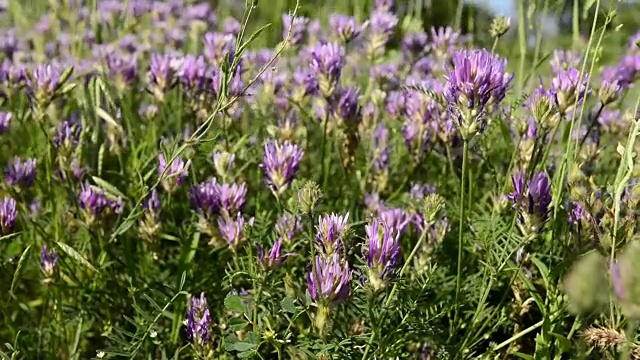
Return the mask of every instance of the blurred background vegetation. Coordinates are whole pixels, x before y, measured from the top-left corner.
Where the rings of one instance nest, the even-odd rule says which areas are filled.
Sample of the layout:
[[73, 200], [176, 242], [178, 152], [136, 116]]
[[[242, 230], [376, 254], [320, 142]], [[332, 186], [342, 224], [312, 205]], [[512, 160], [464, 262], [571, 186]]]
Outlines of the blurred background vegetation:
[[[473, 1], [455, 0], [396, 0], [396, 10], [402, 15], [408, 15], [415, 19], [420, 19], [425, 29], [435, 26], [451, 26], [473, 35], [475, 43], [479, 45], [489, 40], [488, 30], [495, 13], [490, 12], [487, 7], [503, 9], [511, 7], [516, 14], [509, 14], [512, 18], [512, 27], [516, 30], [518, 25], [518, 19], [524, 18], [525, 31], [533, 37], [539, 30], [548, 44], [553, 37], [553, 46], [571, 47], [574, 42], [580, 41], [580, 34], [584, 38], [588, 37], [596, 10], [597, 1], [591, 0], [477, 0]], [[599, 23], [603, 24], [608, 11], [614, 8], [617, 12], [616, 17], [609, 27], [619, 35], [609, 40], [618, 45], [626, 44], [626, 39], [640, 27], [640, 1], [600, 0]], [[337, 12], [353, 15], [360, 21], [366, 20], [374, 4], [374, 0], [300, 0], [299, 15], [319, 19], [325, 23], [329, 14]], [[265, 35], [270, 45], [276, 43], [281, 39], [282, 25], [281, 16], [295, 8], [296, 0], [256, 0], [257, 5], [253, 25], [272, 23], [272, 30]], [[240, 18], [245, 7], [245, 0], [211, 0], [221, 17], [230, 14]], [[513, 40], [517, 38], [516, 31], [512, 31], [511, 36]], [[510, 6], [504, 6], [511, 1]]]

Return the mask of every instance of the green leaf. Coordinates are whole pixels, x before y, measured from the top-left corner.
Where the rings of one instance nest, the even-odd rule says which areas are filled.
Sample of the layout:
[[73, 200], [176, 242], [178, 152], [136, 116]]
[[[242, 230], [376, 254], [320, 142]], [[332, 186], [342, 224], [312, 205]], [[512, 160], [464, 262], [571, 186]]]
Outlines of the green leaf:
[[182, 245], [182, 254], [180, 260], [180, 264], [179, 269], [184, 270], [188, 268], [192, 262], [195, 256], [198, 246], [200, 238], [200, 233], [196, 232], [193, 236], [190, 242]]
[[241, 352], [236, 355], [240, 358], [247, 358], [253, 355], [256, 352], [253, 350], [249, 350], [247, 351]]
[[236, 342], [234, 345], [234, 350], [241, 352], [251, 350], [255, 348], [255, 344], [246, 342]]
[[596, 0], [587, 0], [584, 5], [582, 17], [585, 19], [588, 17], [590, 9], [591, 9], [596, 2]]
[[289, 313], [295, 313], [296, 309], [295, 304], [293, 300], [287, 297], [284, 297], [280, 304], [282, 311]]
[[265, 30], [272, 25], [268, 23], [267, 23], [250, 35], [249, 39], [241, 45], [235, 55], [238, 60], [242, 54], [251, 43]]
[[59, 248], [73, 259], [79, 263], [83, 264], [84, 265], [88, 268], [93, 271], [98, 272], [98, 270], [86, 259], [79, 253], [74, 249], [68, 245], [60, 242], [55, 242], [56, 244]]
[[10, 292], [12, 292], [16, 283], [20, 276], [26, 260], [27, 260], [32, 246], [30, 244], [23, 252], [19, 260], [15, 271], [13, 277], [10, 289]]
[[242, 300], [241, 296], [231, 293], [230, 293], [225, 297], [224, 304], [226, 309], [233, 312], [240, 313], [244, 314], [248, 312], [248, 309], [246, 305]]
[[233, 318], [228, 322], [228, 327], [233, 331], [239, 331], [243, 329], [248, 326], [249, 322], [247, 320], [240, 318]]
[[92, 176], [92, 180], [101, 188], [103, 189], [107, 192], [116, 197], [120, 197], [126, 200], [127, 200], [127, 197], [118, 189], [113, 185], [108, 182], [107, 181], [95, 176]]
[[235, 345], [237, 342], [237, 337], [234, 335], [232, 334], [225, 337], [224, 342], [224, 347], [226, 351], [232, 351], [235, 349]]
[[120, 132], [122, 132], [122, 128], [118, 122], [109, 114], [106, 111], [99, 107], [96, 107], [96, 112], [97, 116], [108, 123]]

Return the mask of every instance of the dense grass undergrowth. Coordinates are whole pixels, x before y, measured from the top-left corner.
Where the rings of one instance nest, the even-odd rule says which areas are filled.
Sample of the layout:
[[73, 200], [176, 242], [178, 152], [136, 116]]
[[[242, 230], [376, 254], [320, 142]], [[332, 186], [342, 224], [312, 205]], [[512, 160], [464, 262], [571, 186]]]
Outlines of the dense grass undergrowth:
[[282, 40], [270, 49], [255, 45], [270, 28], [253, 22], [256, 9], [249, 0], [242, 18], [220, 17], [206, 2], [104, 1], [51, 3], [44, 17], [32, 23], [13, 9], [3, 16], [16, 27], [2, 29], [0, 79], [0, 163], [6, 165], [0, 185], [0, 357], [8, 359], [85, 359], [89, 358], [202, 359], [596, 359], [639, 358], [640, 287], [638, 265], [640, 246], [636, 224], [640, 202], [637, 160], [640, 98], [633, 85], [640, 80], [640, 34], [627, 39], [622, 49], [609, 44], [619, 34], [610, 26], [616, 14], [596, 1], [588, 38], [578, 36], [572, 49], [545, 50], [541, 37], [529, 48], [520, 26], [517, 56], [502, 53], [510, 19], [496, 18], [487, 29], [488, 49], [450, 27], [432, 27], [397, 11], [392, 1], [377, 0], [366, 21], [335, 13], [322, 21], [297, 15], [297, 7], [282, 16]]

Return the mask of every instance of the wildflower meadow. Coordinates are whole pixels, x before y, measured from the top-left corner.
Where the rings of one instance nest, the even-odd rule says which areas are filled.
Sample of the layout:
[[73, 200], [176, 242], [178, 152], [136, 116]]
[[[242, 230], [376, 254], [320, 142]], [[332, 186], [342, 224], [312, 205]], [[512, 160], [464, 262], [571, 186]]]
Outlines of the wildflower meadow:
[[640, 150], [640, 31], [621, 20], [614, 0], [569, 1], [573, 27], [559, 39], [542, 38], [535, 14], [561, 10], [564, 0], [521, 1], [517, 20], [499, 16], [463, 28], [461, 1], [449, 26], [432, 25], [415, 4], [398, 0], [357, 1], [340, 12], [313, 0], [292, 2], [265, 22], [269, 0], [235, 1], [231, 9], [212, 2], [181, 0], [8, 1], [0, 6], [0, 238], [0, 358], [5, 359], [550, 359], [640, 359], [640, 234], [636, 226], [640, 209], [640, 167], [635, 153]]

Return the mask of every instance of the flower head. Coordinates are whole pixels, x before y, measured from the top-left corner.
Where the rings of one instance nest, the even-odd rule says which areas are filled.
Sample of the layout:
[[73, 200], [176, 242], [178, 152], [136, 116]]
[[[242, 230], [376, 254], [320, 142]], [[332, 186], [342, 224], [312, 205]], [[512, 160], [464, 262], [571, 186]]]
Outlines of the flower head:
[[393, 269], [396, 267], [401, 256], [399, 242], [400, 233], [397, 229], [393, 228], [384, 222], [377, 219], [373, 219], [365, 226], [366, 240], [365, 246], [363, 252], [369, 271], [369, 280], [371, 284], [376, 290], [385, 286], [385, 283]]
[[164, 153], [160, 152], [158, 155], [159, 166], [158, 164], [158, 173], [162, 178], [162, 183], [165, 189], [169, 192], [174, 192], [183, 182], [188, 175], [189, 168], [191, 164], [191, 160], [183, 161], [180, 157], [176, 157], [168, 167], [167, 161], [172, 159], [166, 159]]
[[410, 56], [411, 58], [419, 55], [428, 50], [428, 37], [425, 32], [419, 31], [421, 32], [413, 32], [406, 34], [402, 40], [402, 49], [405, 56]]
[[477, 133], [482, 131], [487, 123], [488, 117], [502, 101], [511, 82], [513, 75], [506, 72], [506, 60], [502, 60], [486, 50], [461, 50], [454, 53], [452, 60], [453, 66], [447, 71], [447, 83], [445, 87], [445, 96], [449, 105], [449, 112], [458, 127], [463, 138], [468, 140]]
[[311, 50], [311, 61], [310, 66], [312, 71], [318, 75], [320, 92], [325, 98], [329, 98], [333, 93], [335, 87], [341, 75], [342, 70], [345, 64], [345, 49], [337, 43], [317, 43]]
[[332, 14], [329, 18], [329, 23], [332, 30], [340, 40], [341, 39], [343, 42], [348, 43], [359, 36], [362, 31], [362, 27], [357, 24], [357, 20], [353, 17], [341, 14]]
[[317, 230], [316, 240], [322, 251], [327, 254], [335, 253], [342, 248], [348, 228], [348, 222], [349, 212], [343, 216], [333, 213], [327, 214], [318, 218], [318, 225], [316, 225], [316, 232]]
[[383, 208], [378, 208], [378, 216], [380, 220], [389, 226], [399, 231], [399, 232], [403, 232], [406, 228], [412, 221], [412, 216], [404, 210], [400, 208]]
[[581, 78], [580, 71], [575, 68], [570, 68], [566, 70], [561, 69], [557, 72], [555, 77], [551, 81], [551, 92], [554, 97], [555, 103], [560, 113], [565, 114], [576, 105], [581, 104], [588, 92], [587, 85], [588, 79], [588, 75], [584, 74]]
[[5, 235], [10, 233], [14, 226], [18, 215], [16, 207], [16, 201], [12, 198], [6, 195], [1, 202], [0, 200], [0, 234]]
[[42, 246], [41, 255], [41, 267], [46, 276], [49, 277], [53, 276], [55, 269], [57, 265], [59, 256], [58, 252], [53, 249], [48, 249], [46, 244]]
[[289, 40], [290, 44], [294, 45], [299, 45], [304, 41], [307, 31], [309, 20], [308, 18], [298, 16], [294, 18], [294, 17], [288, 14], [284, 14], [282, 17], [283, 23], [283, 41], [289, 34]]
[[79, 197], [80, 206], [85, 212], [87, 216], [87, 220], [90, 224], [99, 219], [114, 214], [119, 214], [123, 211], [124, 204], [121, 198], [114, 199], [106, 197], [104, 190], [95, 188], [90, 185], [88, 181], [85, 181], [81, 186], [81, 191]]
[[588, 225], [593, 219], [590, 213], [578, 202], [574, 202], [568, 217], [569, 224], [572, 231], [578, 233], [578, 234], [582, 233], [584, 227], [590, 226]]
[[575, 53], [571, 51], [559, 50], [555, 50], [552, 55], [551, 63], [552, 71], [556, 73], [563, 70], [567, 70], [571, 68], [577, 68], [580, 64], [582, 57], [580, 54]]
[[[245, 232], [245, 220], [242, 214], [238, 213], [235, 219], [232, 217], [226, 217], [222, 216], [218, 218], [218, 225], [219, 231], [223, 239], [226, 241], [233, 251], [237, 250], [239, 246], [241, 246], [244, 242], [245, 238], [244, 230]], [[252, 218], [247, 225], [252, 226]]]
[[9, 128], [9, 126], [13, 116], [13, 114], [9, 112], [0, 112], [0, 134], [2, 134], [6, 132]]
[[275, 226], [275, 230], [279, 237], [285, 241], [290, 242], [302, 229], [302, 220], [300, 215], [296, 215], [288, 213], [284, 213], [278, 220]]
[[70, 153], [78, 146], [82, 132], [82, 126], [75, 116], [70, 118], [70, 119], [63, 122], [60, 125], [56, 130], [53, 137], [53, 142], [56, 148], [65, 153]]
[[220, 210], [225, 214], [230, 216], [242, 210], [245, 202], [247, 192], [247, 188], [245, 182], [239, 185], [235, 183], [231, 184], [226, 184], [215, 183], [214, 189], [217, 193], [216, 197], [219, 203]]
[[210, 178], [202, 183], [195, 185], [190, 192], [190, 198], [192, 206], [200, 214], [207, 217], [215, 214], [218, 212], [220, 205], [219, 194], [216, 178]]
[[308, 290], [311, 297], [314, 301], [323, 303], [325, 305], [335, 305], [343, 301], [349, 296], [350, 290], [349, 284], [351, 276], [351, 272], [347, 261], [342, 261], [338, 254], [334, 254], [327, 257], [320, 256], [316, 256], [314, 263], [310, 272], [307, 273]]
[[282, 194], [288, 187], [298, 173], [300, 163], [305, 152], [294, 144], [288, 141], [281, 144], [275, 140], [268, 140], [264, 146], [264, 151], [263, 162], [260, 166], [265, 172], [267, 184], [276, 195]]
[[9, 185], [27, 188], [33, 184], [36, 176], [36, 159], [29, 158], [23, 162], [20, 158], [16, 156], [13, 161], [9, 161], [4, 171], [5, 179]]
[[391, 148], [389, 141], [389, 132], [385, 125], [381, 122], [376, 128], [373, 134], [372, 143], [372, 150], [371, 159], [374, 165], [375, 172], [382, 172], [388, 170], [389, 164], [389, 159]]
[[212, 341], [210, 330], [211, 322], [211, 318], [206, 298], [204, 293], [200, 293], [200, 297], [191, 296], [189, 306], [187, 314], [187, 334], [189, 338], [196, 346], [203, 347], [210, 346]]
[[290, 253], [285, 254], [281, 254], [282, 240], [280, 237], [274, 244], [269, 252], [268, 256], [265, 256], [264, 250], [260, 244], [256, 244], [258, 253], [257, 255], [258, 261], [264, 269], [274, 269], [280, 267], [285, 261], [289, 257], [294, 255]]
[[[513, 203], [514, 209], [519, 209], [521, 222], [531, 222], [531, 220], [536, 220], [539, 224], [528, 224], [536, 229], [540, 226], [539, 222], [544, 222], [547, 217], [552, 198], [551, 193], [551, 186], [548, 176], [543, 172], [539, 172], [534, 174], [529, 182], [525, 185], [525, 173], [519, 173], [512, 176], [512, 182], [515, 190], [508, 196]], [[534, 219], [530, 219], [532, 216]]]

